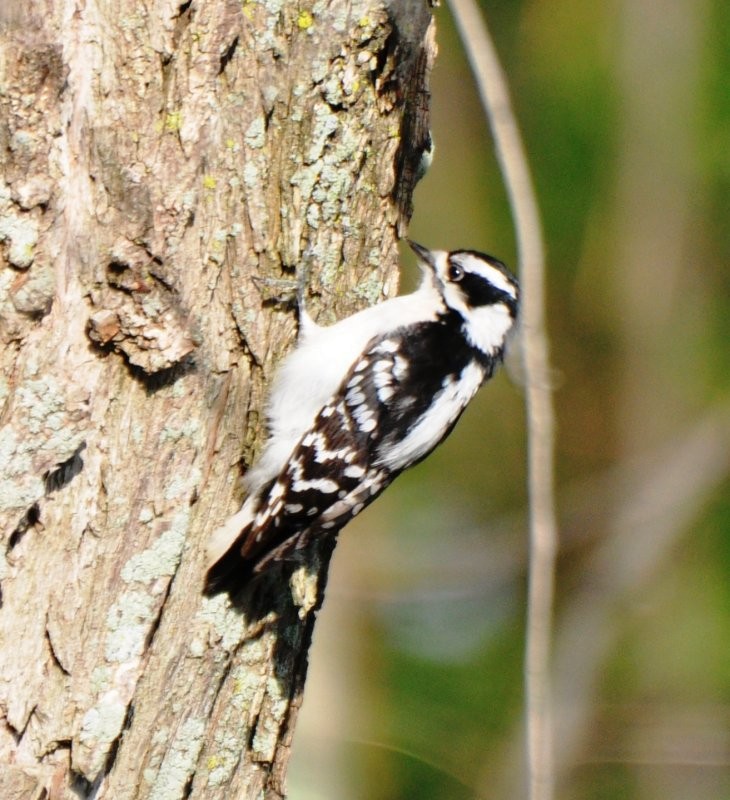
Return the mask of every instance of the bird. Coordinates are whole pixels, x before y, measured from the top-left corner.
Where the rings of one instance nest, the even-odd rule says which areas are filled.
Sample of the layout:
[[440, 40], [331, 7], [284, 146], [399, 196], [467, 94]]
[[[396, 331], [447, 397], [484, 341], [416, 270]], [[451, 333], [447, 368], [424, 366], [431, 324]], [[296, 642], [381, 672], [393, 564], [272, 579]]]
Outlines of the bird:
[[224, 591], [233, 591], [278, 563], [290, 561], [316, 537], [336, 537], [341, 528], [380, 495], [400, 473], [422, 460], [448, 436], [469, 402], [501, 362], [518, 317], [519, 287], [516, 278], [500, 260], [475, 250], [432, 251], [408, 239], [423, 275], [415, 292], [388, 299], [325, 327], [314, 322], [300, 302], [300, 330], [297, 344], [277, 370], [267, 404], [268, 436], [259, 459], [244, 477], [245, 500], [241, 508], [213, 533], [207, 547], [208, 565], [204, 591], [208, 596]]

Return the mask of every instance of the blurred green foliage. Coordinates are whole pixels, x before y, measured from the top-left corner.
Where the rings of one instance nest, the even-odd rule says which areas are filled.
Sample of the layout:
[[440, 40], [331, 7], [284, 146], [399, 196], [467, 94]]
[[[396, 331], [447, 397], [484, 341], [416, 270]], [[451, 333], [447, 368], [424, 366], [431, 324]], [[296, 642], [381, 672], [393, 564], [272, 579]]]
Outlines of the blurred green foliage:
[[[558, 797], [579, 800], [716, 800], [730, 795], [730, 457], [709, 456], [713, 437], [702, 440], [682, 482], [697, 486], [691, 501], [678, 505], [678, 485], [661, 486], [662, 468], [682, 457], [689, 436], [709, 421], [730, 442], [730, 7], [724, 0], [630, 0], [601, 3], [582, 0], [496, 0], [482, 5], [509, 78], [538, 190], [548, 254], [548, 310], [558, 424], [557, 473], [563, 540], [556, 611], [558, 712], [573, 720], [555, 734], [560, 778]], [[523, 690], [524, 589], [526, 580], [525, 439], [519, 358], [475, 400], [447, 444], [394, 487], [342, 535], [315, 644], [311, 679], [295, 746], [291, 798], [443, 799], [524, 797]], [[435, 163], [416, 191], [411, 237], [430, 247], [475, 247], [517, 264], [512, 222], [485, 119], [447, 6], [436, 11], [440, 52], [432, 80]], [[624, 513], [636, 492], [640, 519]], [[338, 723], [321, 732], [322, 716], [337, 717]], [[600, 620], [582, 631], [575, 620]], [[650, 466], [631, 471], [640, 457]]]

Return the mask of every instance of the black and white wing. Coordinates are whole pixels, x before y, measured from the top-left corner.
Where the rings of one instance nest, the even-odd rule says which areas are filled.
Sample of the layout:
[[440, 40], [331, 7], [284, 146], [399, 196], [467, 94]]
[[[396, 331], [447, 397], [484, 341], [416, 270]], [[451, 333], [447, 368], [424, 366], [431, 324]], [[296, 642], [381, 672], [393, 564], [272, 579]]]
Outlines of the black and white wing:
[[208, 571], [208, 592], [217, 590], [230, 579], [243, 579], [247, 573], [263, 571], [271, 562], [285, 559], [292, 551], [302, 548], [316, 535], [334, 534], [378, 496], [400, 472], [425, 457], [447, 435], [484, 378], [485, 368], [475, 363], [471, 351], [457, 332], [442, 322], [426, 322], [418, 332], [397, 332], [374, 339], [346, 376], [337, 394], [321, 409], [309, 431], [302, 437], [279, 476], [265, 488], [253, 519], [240, 534], [226, 554]]

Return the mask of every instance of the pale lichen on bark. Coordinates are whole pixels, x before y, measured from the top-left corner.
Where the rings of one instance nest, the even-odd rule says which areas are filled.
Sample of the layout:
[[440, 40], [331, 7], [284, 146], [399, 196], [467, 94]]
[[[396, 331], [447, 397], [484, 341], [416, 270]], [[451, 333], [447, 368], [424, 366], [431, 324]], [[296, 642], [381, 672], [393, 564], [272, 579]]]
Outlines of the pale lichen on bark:
[[291, 279], [305, 261], [311, 270], [310, 310], [325, 323], [396, 291], [397, 234], [409, 217], [410, 190], [398, 182], [411, 141], [404, 141], [404, 117], [418, 115], [434, 45], [425, 4], [317, 2], [300, 7], [274, 0], [131, 3], [40, 0], [0, 14], [0, 150], [5, 154], [0, 187], [0, 514], [3, 538], [0, 670], [0, 796], [28, 797], [45, 791], [57, 799], [280, 797], [306, 670], [306, 658], [329, 553], [312, 552], [310, 567], [292, 582], [248, 592], [233, 606], [227, 596], [202, 598], [204, 539], [241, 501], [237, 479], [259, 444], [262, 403], [274, 363], [292, 343], [297, 324], [289, 308], [264, 302], [253, 276]]

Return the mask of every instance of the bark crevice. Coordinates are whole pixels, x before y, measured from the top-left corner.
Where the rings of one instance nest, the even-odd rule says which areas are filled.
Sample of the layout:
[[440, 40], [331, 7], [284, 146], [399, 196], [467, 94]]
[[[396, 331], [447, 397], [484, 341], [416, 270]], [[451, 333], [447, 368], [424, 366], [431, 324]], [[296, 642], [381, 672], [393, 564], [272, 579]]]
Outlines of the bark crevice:
[[7, 156], [0, 186], [0, 525], [7, 538], [0, 562], [2, 640], [15, 643], [0, 650], [0, 793], [13, 798], [45, 791], [58, 800], [281, 798], [316, 614], [322, 602], [329, 552], [326, 544], [301, 554], [301, 562], [318, 581], [311, 594], [293, 586], [291, 572], [273, 574], [235, 598], [202, 596], [207, 537], [241, 502], [240, 476], [262, 443], [264, 397], [275, 367], [297, 335], [295, 313], [265, 300], [255, 278], [291, 279], [307, 261], [309, 311], [323, 325], [396, 292], [397, 238], [410, 216], [411, 167], [422, 155], [411, 114], [427, 129], [427, 75], [435, 48], [426, 6], [402, 12], [373, 0], [318, 6], [316, 13], [288, 5], [212, 0], [203, 7], [177, 2], [150, 9], [123, 0], [114, 17], [94, 3], [70, 11], [56, 0], [42, 0], [42, 8], [3, 18], [0, 34], [0, 146]]

